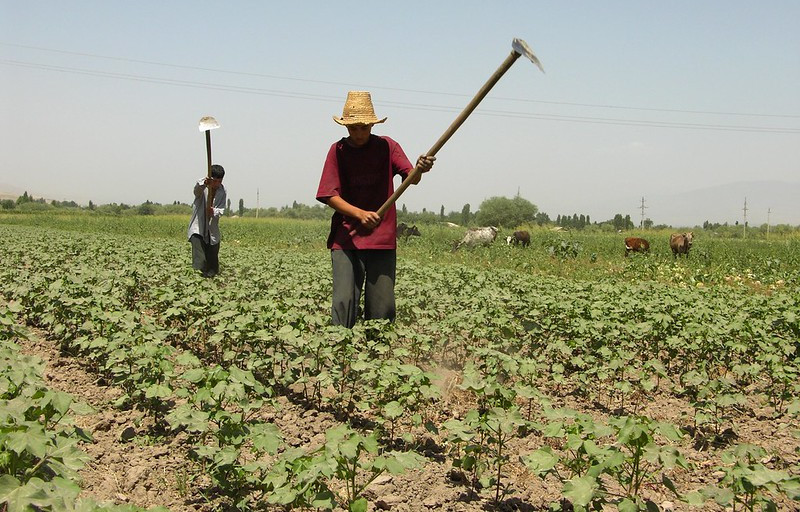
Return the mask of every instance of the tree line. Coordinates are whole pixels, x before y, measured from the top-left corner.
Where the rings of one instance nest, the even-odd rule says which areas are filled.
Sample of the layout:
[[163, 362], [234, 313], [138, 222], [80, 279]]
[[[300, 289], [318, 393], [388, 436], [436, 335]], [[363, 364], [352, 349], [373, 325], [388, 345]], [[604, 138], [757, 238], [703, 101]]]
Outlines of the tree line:
[[[572, 230], [629, 231], [635, 229], [667, 229], [672, 227], [664, 224], [655, 225], [651, 219], [644, 219], [641, 226], [636, 226], [629, 215], [615, 214], [613, 218], [599, 222], [593, 222], [588, 214], [558, 214], [554, 221], [547, 213], [539, 211], [537, 206], [518, 194], [512, 198], [497, 196], [484, 200], [474, 212], [470, 203], [464, 204], [460, 211], [446, 211], [443, 204], [438, 210], [409, 211], [404, 203], [397, 207], [398, 221], [413, 224], [450, 223], [465, 227], [480, 226], [494, 226], [511, 229], [521, 226], [544, 226]], [[148, 200], [139, 205], [131, 205], [114, 203], [98, 205], [89, 200], [88, 206], [82, 206], [73, 201], [47, 201], [42, 198], [35, 198], [26, 191], [15, 200], [7, 199], [0, 201], [0, 209], [28, 213], [55, 211], [84, 211], [101, 215], [191, 215], [191, 204], [175, 201], [171, 204], [160, 204]], [[329, 220], [331, 215], [331, 209], [323, 204], [308, 205], [294, 201], [291, 205], [263, 208], [246, 208], [243, 199], [239, 199], [237, 207], [233, 207], [230, 198], [226, 206], [226, 216], [297, 219], [302, 220]], [[706, 222], [696, 227], [721, 236], [732, 237], [743, 236], [743, 232], [737, 221], [734, 225]], [[800, 226], [781, 225], [771, 226], [764, 224], [753, 229], [757, 232], [783, 234], [800, 230]]]

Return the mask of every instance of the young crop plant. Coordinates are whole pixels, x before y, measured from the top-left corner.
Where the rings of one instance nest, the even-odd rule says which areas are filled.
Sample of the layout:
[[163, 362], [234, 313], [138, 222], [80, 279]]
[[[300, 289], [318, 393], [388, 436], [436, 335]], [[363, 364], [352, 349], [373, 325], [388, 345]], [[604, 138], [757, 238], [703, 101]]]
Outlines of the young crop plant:
[[786, 343], [781, 348], [781, 353], [766, 351], [758, 356], [759, 364], [759, 370], [763, 365], [764, 373], [767, 377], [766, 392], [770, 404], [774, 407], [776, 416], [780, 416], [786, 412], [787, 403], [800, 394], [800, 367], [797, 362], [797, 355], [800, 345], [796, 347]]
[[[423, 414], [427, 414], [427, 409], [439, 396], [438, 390], [432, 383], [433, 375], [411, 364], [405, 364], [395, 359], [389, 359], [382, 362], [364, 385], [371, 391], [366, 398], [370, 409], [374, 411], [384, 422], [389, 424], [388, 437], [390, 443], [395, 440], [395, 428], [403, 423], [403, 417], [410, 417], [411, 422], [415, 427], [425, 423], [430, 427], [432, 422], [424, 420]], [[409, 431], [403, 435], [404, 442], [409, 443], [413, 441], [413, 437]], [[384, 425], [383, 433], [387, 433]]]
[[[658, 422], [644, 416], [624, 416], [610, 419], [609, 424], [613, 427], [616, 440], [613, 446], [617, 453], [608, 460], [607, 471], [623, 489], [618, 506], [620, 510], [650, 510], [655, 504], [642, 495], [645, 483], [655, 483], [663, 479], [664, 471], [670, 470], [676, 467], [686, 470], [690, 468], [689, 464], [680, 452], [670, 444], [681, 440], [684, 436], [673, 424]], [[666, 439], [668, 444], [658, 444], [657, 436]]]
[[[545, 411], [550, 421], [540, 427], [545, 437], [559, 440], [561, 455], [548, 446], [541, 448], [522, 458], [523, 463], [534, 473], [544, 478], [548, 474], [555, 475], [563, 484], [563, 497], [570, 501], [573, 506], [593, 509], [612, 503], [620, 510], [630, 511], [658, 509], [656, 505], [641, 494], [646, 483], [655, 483], [663, 472], [677, 466], [684, 469], [689, 469], [688, 463], [673, 446], [657, 444], [656, 436], [662, 436], [669, 442], [679, 441], [683, 436], [673, 425], [654, 421], [642, 416], [624, 416], [611, 419], [608, 424], [596, 422], [588, 415], [567, 409]], [[610, 486], [609, 479], [616, 484]]]
[[0, 341], [11, 340], [18, 338], [24, 338], [27, 334], [20, 324], [18, 318], [24, 312], [24, 308], [17, 302], [6, 302], [0, 295]]
[[701, 447], [724, 445], [736, 436], [732, 428], [734, 424], [733, 414], [740, 407], [746, 404], [746, 396], [736, 388], [734, 379], [725, 375], [712, 379], [707, 378], [705, 373], [691, 371], [682, 376], [683, 383], [690, 397], [690, 401], [694, 410], [693, 424], [690, 429], [694, 436], [697, 445]]
[[794, 502], [795, 506], [800, 502], [800, 476], [781, 470], [770, 469], [764, 463], [766, 452], [761, 447], [748, 444], [740, 444], [727, 449], [721, 456], [722, 465], [715, 469], [723, 475], [718, 483], [679, 497], [684, 501], [699, 508], [709, 500], [713, 500], [720, 506], [728, 508], [734, 512], [745, 511], [751, 512], [756, 510], [775, 511], [779, 510], [780, 503], [776, 501], [779, 496]]
[[606, 464], [614, 452], [602, 443], [614, 433], [608, 425], [595, 421], [591, 416], [569, 409], [557, 409], [545, 408], [544, 415], [547, 422], [536, 426], [543, 436], [557, 447], [555, 451], [548, 445], [520, 458], [531, 472], [543, 478], [552, 474], [562, 483], [562, 494], [577, 510], [602, 507], [607, 501], [608, 492], [605, 481], [599, 477], [606, 471]]
[[327, 484], [335, 477], [336, 469], [335, 461], [327, 459], [323, 448], [313, 453], [306, 453], [302, 448], [290, 448], [283, 453], [270, 469], [263, 481], [266, 499], [267, 503], [278, 505], [287, 510], [306, 507], [311, 508], [328, 510], [333, 509], [337, 506], [336, 496]]
[[[416, 453], [395, 451], [379, 454], [378, 440], [374, 435], [364, 436], [354, 431], [345, 424], [327, 430], [325, 444], [309, 454], [297, 449], [286, 451], [275, 464], [265, 480], [269, 493], [266, 501], [289, 508], [306, 507], [332, 509], [338, 504], [350, 512], [367, 512], [368, 501], [363, 492], [376, 478], [387, 472], [396, 475], [421, 466], [425, 459]], [[344, 496], [332, 491], [335, 483], [344, 484]]]
[[518, 377], [514, 386], [514, 391], [517, 397], [528, 401], [525, 413], [526, 420], [530, 423], [532, 416], [534, 402], [542, 402], [544, 398], [544, 393], [540, 391], [537, 384], [540, 377], [540, 364], [535, 360], [531, 358], [521, 358], [519, 361]]
[[271, 391], [255, 379], [252, 373], [233, 366], [225, 369], [220, 366], [204, 368], [194, 354], [183, 353], [176, 362], [187, 368], [181, 377], [186, 386], [176, 391], [176, 396], [186, 399], [186, 403], [176, 407], [166, 418], [174, 430], [185, 429], [190, 435], [191, 444], [190, 458], [200, 464], [201, 471], [209, 476], [214, 486], [214, 491], [228, 498], [235, 507], [242, 509], [249, 507], [254, 492], [263, 491], [264, 481], [269, 470], [264, 455], [275, 455], [282, 444], [282, 437], [276, 426], [257, 420], [255, 415], [265, 403], [264, 397], [270, 397]]
[[68, 394], [48, 389], [40, 378], [44, 365], [38, 358], [21, 354], [17, 346], [7, 341], [0, 341], [0, 475], [0, 504], [3, 510], [30, 510], [37, 507], [65, 510], [73, 504], [80, 490], [78, 483], [78, 472], [89, 458], [77, 445], [82, 441], [93, 441], [89, 433], [71, 424], [68, 414], [87, 414], [92, 411], [87, 405], [75, 401]]
[[508, 442], [518, 434], [520, 428], [527, 424], [517, 407], [509, 405], [507, 408], [497, 407], [479, 410], [471, 409], [462, 420], [449, 420], [442, 424], [447, 433], [446, 442], [451, 446], [450, 451], [454, 468], [468, 478], [471, 494], [476, 495], [478, 488], [494, 488], [494, 504], [498, 507], [501, 497], [507, 489], [503, 484], [502, 469], [510, 459]]

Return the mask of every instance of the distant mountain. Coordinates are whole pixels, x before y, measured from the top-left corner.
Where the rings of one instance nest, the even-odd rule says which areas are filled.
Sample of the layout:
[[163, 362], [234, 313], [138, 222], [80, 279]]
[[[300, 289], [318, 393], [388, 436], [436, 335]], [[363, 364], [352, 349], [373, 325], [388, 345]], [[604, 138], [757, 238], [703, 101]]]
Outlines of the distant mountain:
[[745, 197], [747, 201], [747, 220], [749, 225], [757, 226], [768, 222], [772, 225], [781, 224], [800, 225], [800, 183], [794, 182], [762, 181], [729, 183], [707, 188], [691, 190], [678, 194], [654, 195], [645, 195], [646, 215], [657, 224], [669, 224], [675, 226], [690, 226], [701, 225], [704, 221], [733, 224], [738, 221], [741, 225], [744, 218]]

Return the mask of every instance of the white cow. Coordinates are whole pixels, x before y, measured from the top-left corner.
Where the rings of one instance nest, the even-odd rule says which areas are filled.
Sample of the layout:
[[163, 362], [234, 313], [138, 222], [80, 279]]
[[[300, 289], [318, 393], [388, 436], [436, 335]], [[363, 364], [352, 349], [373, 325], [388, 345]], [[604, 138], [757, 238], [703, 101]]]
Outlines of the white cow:
[[493, 226], [487, 226], [489, 227], [473, 228], [468, 230], [461, 241], [455, 244], [453, 250], [456, 250], [463, 246], [470, 248], [480, 246], [487, 246], [492, 244], [496, 238], [498, 232], [498, 228]]

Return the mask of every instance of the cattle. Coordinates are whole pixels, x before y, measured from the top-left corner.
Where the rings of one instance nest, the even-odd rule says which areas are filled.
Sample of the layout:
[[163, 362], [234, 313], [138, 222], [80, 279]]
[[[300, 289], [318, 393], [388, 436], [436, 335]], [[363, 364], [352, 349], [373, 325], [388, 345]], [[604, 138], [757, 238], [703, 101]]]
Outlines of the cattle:
[[645, 253], [649, 252], [650, 245], [648, 241], [642, 238], [634, 237], [628, 237], [624, 239], [625, 245], [625, 256], [627, 257], [630, 252], [634, 252]]
[[498, 232], [498, 228], [493, 226], [488, 227], [474, 228], [468, 230], [461, 241], [454, 244], [453, 252], [463, 246], [470, 248], [480, 246], [487, 246], [492, 244], [496, 238]]
[[689, 249], [691, 248], [693, 240], [693, 232], [688, 232], [684, 233], [673, 233], [670, 237], [670, 247], [673, 253], [673, 257], [677, 259], [678, 255], [684, 255], [688, 258]]
[[404, 240], [408, 240], [408, 236], [422, 236], [416, 225], [410, 226], [404, 223], [397, 224], [397, 230], [396, 236], [398, 239], [402, 237]]
[[515, 233], [505, 238], [508, 245], [517, 245], [521, 244], [524, 248], [530, 245], [530, 235], [528, 231], [524, 230], [513, 231]]

